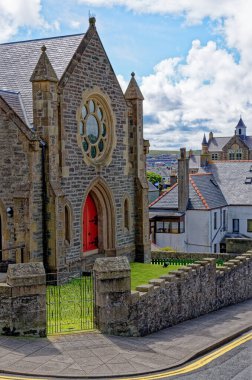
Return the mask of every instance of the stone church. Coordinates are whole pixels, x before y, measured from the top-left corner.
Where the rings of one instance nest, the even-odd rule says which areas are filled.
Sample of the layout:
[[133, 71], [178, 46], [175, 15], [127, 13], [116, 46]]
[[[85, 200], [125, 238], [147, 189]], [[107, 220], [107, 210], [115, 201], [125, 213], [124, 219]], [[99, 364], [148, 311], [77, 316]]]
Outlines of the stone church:
[[205, 135], [204, 135], [202, 143], [201, 158], [201, 166], [204, 166], [207, 162], [210, 163], [215, 161], [219, 161], [248, 160], [252, 160], [252, 136], [248, 136], [246, 130], [247, 128], [243, 121], [241, 116], [235, 128], [235, 132], [233, 136], [225, 137], [215, 137], [212, 132], [209, 133], [209, 137], [208, 142]]
[[12, 261], [20, 262], [43, 261], [47, 272], [63, 272], [75, 270], [89, 270], [97, 257], [126, 255], [130, 260], [149, 261], [148, 200], [148, 187], [145, 174], [145, 158], [149, 144], [143, 138], [143, 97], [133, 74], [124, 95], [96, 30], [95, 18], [91, 16], [86, 34], [10, 43], [0, 45], [0, 242], [0, 261]]

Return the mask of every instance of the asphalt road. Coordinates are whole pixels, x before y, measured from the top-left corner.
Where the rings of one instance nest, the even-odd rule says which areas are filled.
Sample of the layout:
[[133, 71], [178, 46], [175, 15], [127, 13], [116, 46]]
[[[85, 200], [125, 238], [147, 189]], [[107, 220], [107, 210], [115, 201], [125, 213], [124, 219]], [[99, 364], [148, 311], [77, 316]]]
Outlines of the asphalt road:
[[219, 357], [210, 363], [199, 369], [190, 373], [183, 375], [179, 376], [165, 377], [165, 379], [195, 380], [252, 380], [252, 341], [250, 340]]

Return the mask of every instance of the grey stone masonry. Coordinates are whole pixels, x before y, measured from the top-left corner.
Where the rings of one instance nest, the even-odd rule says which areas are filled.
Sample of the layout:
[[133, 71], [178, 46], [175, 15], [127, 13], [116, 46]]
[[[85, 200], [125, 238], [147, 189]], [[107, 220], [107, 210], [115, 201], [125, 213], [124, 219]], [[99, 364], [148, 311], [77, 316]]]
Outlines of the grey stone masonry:
[[46, 280], [45, 271], [42, 263], [36, 262], [38, 263], [20, 264], [9, 264], [6, 283], [0, 283], [0, 330], [2, 335], [10, 335], [41, 336], [45, 336], [46, 328]]
[[227, 238], [226, 241], [226, 250], [228, 253], [232, 253], [234, 252], [239, 254], [247, 251], [252, 249], [252, 239], [248, 238]]
[[142, 285], [130, 294], [129, 267], [126, 261], [119, 261], [115, 257], [112, 262], [105, 259], [95, 265], [97, 316], [97, 325], [105, 333], [116, 335], [143, 336], [190, 319], [195, 318], [226, 306], [241, 302], [252, 297], [252, 250], [224, 263], [222, 267], [216, 268], [216, 260], [212, 258], [207, 258], [164, 275], [159, 279], [150, 280], [148, 284]]
[[127, 332], [128, 326], [128, 307], [131, 298], [130, 285], [130, 267], [127, 258], [122, 256], [123, 257], [102, 258], [98, 258], [95, 263], [93, 268], [95, 276], [95, 293], [96, 306], [95, 308], [96, 324], [99, 329], [102, 333], [121, 335]]

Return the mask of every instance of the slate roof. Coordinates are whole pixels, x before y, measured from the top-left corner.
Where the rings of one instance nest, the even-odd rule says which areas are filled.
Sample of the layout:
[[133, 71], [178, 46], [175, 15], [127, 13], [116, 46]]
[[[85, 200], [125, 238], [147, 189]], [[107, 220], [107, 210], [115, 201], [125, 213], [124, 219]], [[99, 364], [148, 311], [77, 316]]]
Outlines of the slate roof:
[[189, 168], [192, 169], [196, 169], [197, 167], [197, 170], [200, 166], [200, 155], [191, 155], [189, 158]]
[[[189, 202], [188, 209], [205, 209], [203, 208], [212, 209], [228, 205], [219, 186], [212, 174], [196, 174], [190, 176], [191, 185], [189, 189], [189, 195], [190, 197]], [[193, 186], [194, 191], [190, 191]]]
[[239, 121], [236, 127], [237, 128], [238, 127], [247, 128], [243, 121], [241, 117], [240, 117]]
[[220, 188], [226, 200], [229, 205], [252, 205], [252, 184], [245, 184], [246, 177], [252, 178], [252, 161], [219, 161], [215, 163], [210, 164], [206, 167], [200, 169], [201, 172], [209, 172], [213, 173], [214, 177]]
[[154, 186], [149, 180], [148, 182], [148, 186], [149, 190], [147, 191], [152, 192], [159, 192], [159, 191], [156, 186]]
[[[228, 205], [224, 197], [220, 188], [214, 178], [212, 174], [203, 173], [199, 174], [190, 174], [189, 195], [188, 210], [203, 210], [212, 209]], [[174, 210], [178, 209], [178, 186], [176, 183], [169, 191], [163, 194], [156, 200], [150, 205], [150, 212], [154, 212], [154, 210]]]
[[53, 67], [57, 75], [58, 79], [60, 79], [84, 35], [85, 34], [79, 34], [77, 35], [56, 37], [12, 43], [0, 44], [0, 89], [15, 92], [20, 92], [22, 96], [23, 101], [29, 122], [32, 123], [32, 85], [30, 81], [31, 76], [41, 54], [41, 48], [44, 44], [47, 48], [46, 52]]
[[27, 116], [25, 111], [24, 106], [20, 92], [9, 91], [5, 91], [0, 89], [0, 95], [9, 105], [15, 112], [26, 125], [28, 123]]
[[[215, 137], [208, 142], [208, 148], [209, 152], [218, 152], [222, 151], [223, 148], [229, 141], [233, 136], [229, 137]], [[247, 145], [249, 149], [252, 149], [252, 136], [246, 136], [246, 138], [241, 140]]]
[[223, 148], [228, 142], [231, 138], [232, 137], [213, 137], [208, 143], [208, 148], [209, 152], [218, 152], [222, 150]]
[[167, 192], [163, 192], [160, 197], [158, 197], [155, 201], [151, 203], [150, 207], [150, 211], [152, 211], [152, 209], [159, 209], [157, 210], [166, 209], [177, 209], [178, 207], [178, 188], [177, 183], [171, 187]]

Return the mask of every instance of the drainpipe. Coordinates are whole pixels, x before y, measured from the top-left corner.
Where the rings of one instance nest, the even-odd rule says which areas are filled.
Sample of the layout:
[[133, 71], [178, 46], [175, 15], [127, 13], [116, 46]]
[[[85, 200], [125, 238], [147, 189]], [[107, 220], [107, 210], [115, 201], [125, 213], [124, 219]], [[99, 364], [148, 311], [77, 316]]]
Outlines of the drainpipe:
[[42, 170], [41, 172], [42, 176], [42, 224], [43, 244], [43, 262], [46, 272], [48, 271], [48, 249], [47, 228], [47, 194], [46, 177], [45, 158], [46, 144], [45, 142], [41, 140], [40, 143], [41, 148]]

